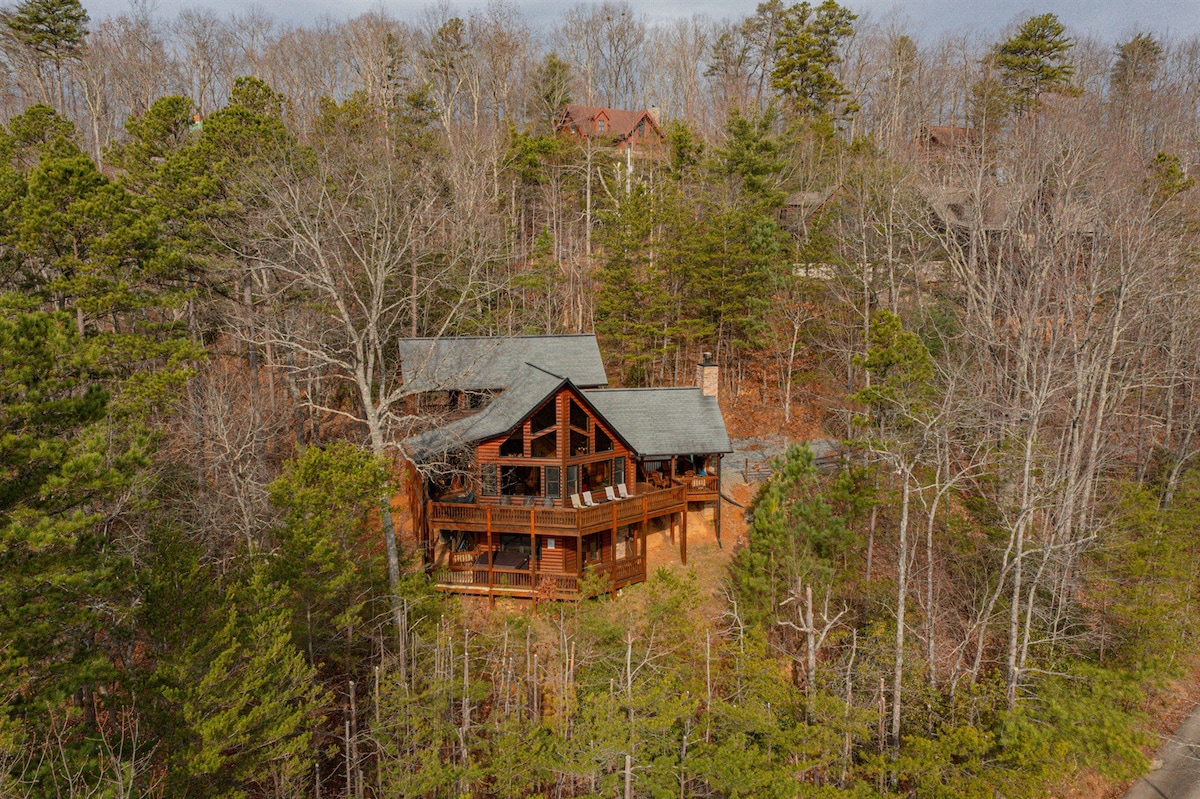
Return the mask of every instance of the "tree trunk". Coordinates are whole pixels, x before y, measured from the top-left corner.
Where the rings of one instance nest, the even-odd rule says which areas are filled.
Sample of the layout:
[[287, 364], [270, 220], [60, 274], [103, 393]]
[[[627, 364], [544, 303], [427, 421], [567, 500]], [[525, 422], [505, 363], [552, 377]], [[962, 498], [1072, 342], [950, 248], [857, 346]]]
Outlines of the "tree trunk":
[[901, 513], [898, 531], [897, 574], [897, 591], [895, 657], [893, 676], [891, 725], [890, 736], [893, 749], [899, 749], [902, 702], [901, 692], [904, 663], [905, 623], [905, 610], [908, 575], [907, 529], [911, 494], [911, 481], [909, 471], [902, 466], [901, 471], [902, 486]]

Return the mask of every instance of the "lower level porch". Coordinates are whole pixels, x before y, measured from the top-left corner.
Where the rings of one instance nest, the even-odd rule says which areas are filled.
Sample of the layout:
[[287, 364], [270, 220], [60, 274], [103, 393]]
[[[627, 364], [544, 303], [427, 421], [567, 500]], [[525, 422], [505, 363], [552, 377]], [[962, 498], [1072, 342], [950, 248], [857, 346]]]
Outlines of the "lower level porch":
[[537, 561], [527, 561], [521, 569], [500, 566], [486, 567], [486, 553], [482, 553], [485, 559], [481, 564], [478, 558], [465, 567], [452, 567], [439, 569], [434, 572], [435, 586], [442, 591], [492, 597], [503, 596], [546, 600], [576, 598], [580, 595], [582, 582], [587, 578], [596, 578], [605, 589], [615, 591], [628, 585], [646, 581], [646, 558], [641, 554], [610, 562], [591, 564], [576, 574], [541, 568]]

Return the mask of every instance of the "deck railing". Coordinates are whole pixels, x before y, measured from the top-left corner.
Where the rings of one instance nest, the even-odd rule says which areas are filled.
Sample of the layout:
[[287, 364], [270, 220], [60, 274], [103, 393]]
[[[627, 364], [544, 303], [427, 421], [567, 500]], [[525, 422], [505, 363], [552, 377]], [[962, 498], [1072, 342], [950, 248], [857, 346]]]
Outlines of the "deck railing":
[[[482, 594], [490, 592], [521, 596], [571, 597], [577, 595], [579, 576], [575, 574], [514, 569], [493, 568], [490, 573], [488, 569], [474, 565], [475, 553], [456, 553], [471, 555], [470, 565], [444, 567], [435, 573], [435, 584], [444, 590]], [[590, 572], [609, 576], [612, 591], [644, 580], [646, 572], [645, 557], [640, 555], [608, 563], [588, 567]]]
[[707, 475], [703, 476], [681, 477], [677, 478], [684, 486], [689, 494], [694, 493], [715, 493], [718, 489], [718, 484], [719, 478], [715, 475]]
[[542, 594], [553, 593], [560, 596], [573, 596], [578, 593], [578, 576], [573, 574], [551, 573], [538, 573], [537, 578], [537, 593]]
[[[434, 580], [437, 586], [479, 589], [487, 589], [491, 587], [498, 589], [523, 589], [527, 592], [532, 590], [535, 583], [533, 571], [527, 570], [495, 568], [491, 570], [491, 578], [489, 582], [489, 569], [475, 566], [463, 568], [441, 568], [434, 573]], [[538, 574], [538, 581], [546, 575]]]
[[639, 556], [623, 559], [591, 567], [597, 573], [608, 575], [612, 581], [613, 589], [620, 588], [634, 582], [639, 582], [645, 579], [645, 561], [644, 556]]
[[527, 531], [534, 527], [540, 531], [572, 531], [577, 534], [611, 526], [614, 522], [619, 525], [639, 520], [645, 514], [655, 516], [671, 509], [676, 509], [686, 501], [687, 487], [681, 483], [663, 489], [646, 491], [627, 498], [580, 509], [554, 507], [486, 505], [439, 502], [429, 502], [429, 520], [433, 525], [441, 527], [486, 525], [490, 508], [492, 528], [499, 531]]

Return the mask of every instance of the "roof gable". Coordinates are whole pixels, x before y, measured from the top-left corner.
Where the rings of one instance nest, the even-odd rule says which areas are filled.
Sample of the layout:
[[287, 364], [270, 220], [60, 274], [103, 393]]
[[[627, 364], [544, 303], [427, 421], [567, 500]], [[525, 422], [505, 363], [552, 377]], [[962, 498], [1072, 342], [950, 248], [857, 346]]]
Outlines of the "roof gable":
[[405, 445], [414, 462], [424, 463], [443, 457], [446, 453], [489, 440], [507, 436], [553, 397], [567, 390], [592, 415], [631, 451], [636, 449], [617, 423], [607, 417], [591, 400], [588, 393], [581, 390], [568, 379], [551, 373], [532, 364], [524, 364], [509, 388], [480, 413], [459, 420], [408, 439]]
[[423, 463], [435, 460], [450, 452], [509, 432], [522, 422], [565, 384], [569, 384], [569, 380], [529, 364], [522, 364], [510, 386], [482, 411], [446, 425], [409, 438], [404, 445], [415, 462]]

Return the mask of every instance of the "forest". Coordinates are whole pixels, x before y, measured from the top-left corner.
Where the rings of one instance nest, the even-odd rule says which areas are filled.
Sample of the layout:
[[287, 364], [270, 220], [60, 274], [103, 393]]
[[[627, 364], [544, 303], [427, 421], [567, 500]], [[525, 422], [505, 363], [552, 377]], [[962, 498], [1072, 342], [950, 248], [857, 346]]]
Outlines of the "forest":
[[[1100, 796], [1147, 769], [1156, 714], [1196, 668], [1200, 590], [1200, 252], [1200, 41], [1138, 32], [1121, 42], [1078, 36], [1049, 13], [1016, 20], [1003, 30], [925, 39], [898, 15], [869, 20], [836, 3], [766, 1], [746, 18], [650, 20], [628, 3], [580, 4], [536, 25], [502, 0], [462, 16], [443, 3], [407, 20], [379, 12], [288, 27], [258, 9], [224, 17], [198, 6], [166, 19], [136, 0], [126, 14], [93, 21], [78, 0], [21, 0], [0, 13], [0, 797], [980, 797]], [[822, 472], [802, 445], [789, 448], [746, 512], [747, 536], [717, 584], [666, 568], [616, 598], [597, 580], [579, 601], [490, 607], [432, 591], [402, 510], [402, 441], [431, 424], [407, 402], [394, 346], [401, 337], [596, 332], [616, 385], [686, 385], [702, 352], [715, 353], [727, 425], [736, 438], [772, 430], [845, 441], [842, 467]], [[665, 134], [660, 148], [638, 153], [555, 131], [565, 103], [657, 111]]]

